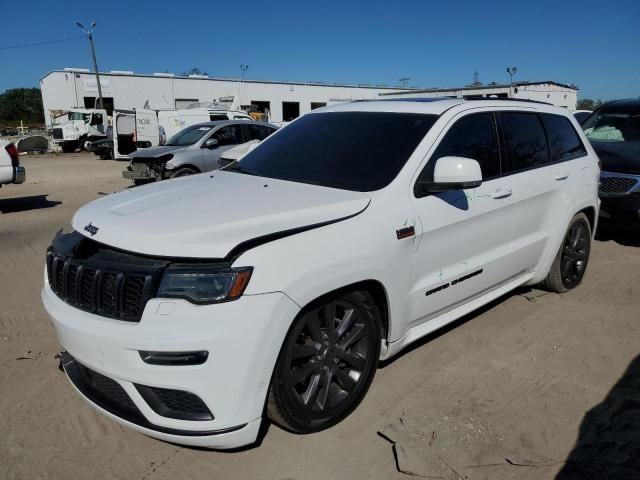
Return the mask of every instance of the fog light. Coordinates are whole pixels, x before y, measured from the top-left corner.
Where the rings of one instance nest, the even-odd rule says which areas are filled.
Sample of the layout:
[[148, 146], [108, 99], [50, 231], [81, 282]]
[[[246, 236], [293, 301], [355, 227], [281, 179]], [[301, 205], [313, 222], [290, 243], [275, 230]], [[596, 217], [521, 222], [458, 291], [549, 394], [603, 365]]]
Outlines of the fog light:
[[168, 352], [149, 351], [139, 351], [140, 356], [143, 361], [148, 364], [157, 365], [177, 366], [182, 365], [200, 365], [206, 362], [209, 352], [205, 351]]

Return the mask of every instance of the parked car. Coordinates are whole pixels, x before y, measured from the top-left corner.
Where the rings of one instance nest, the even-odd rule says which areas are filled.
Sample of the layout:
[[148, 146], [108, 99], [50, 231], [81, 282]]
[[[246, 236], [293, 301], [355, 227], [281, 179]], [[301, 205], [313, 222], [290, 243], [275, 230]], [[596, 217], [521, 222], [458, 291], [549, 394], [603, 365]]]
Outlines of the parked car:
[[0, 140], [0, 187], [4, 184], [19, 184], [24, 182], [26, 175], [25, 168], [21, 165], [20, 165], [18, 149], [14, 143]]
[[590, 110], [576, 110], [572, 112], [577, 121], [581, 124], [587, 118], [591, 115], [592, 111]]
[[252, 140], [262, 140], [278, 129], [269, 123], [241, 120], [233, 121], [219, 121], [200, 123], [183, 129], [161, 146], [149, 148], [132, 153], [130, 165], [123, 171], [123, 177], [133, 180], [135, 184], [141, 184], [153, 181], [190, 175], [220, 168], [228, 163], [220, 160], [221, 154], [234, 147]]
[[603, 216], [616, 217], [620, 219], [634, 219], [637, 223], [640, 219], [640, 99], [629, 99], [610, 102], [602, 106], [582, 124], [586, 136], [590, 141], [601, 162], [600, 194]]
[[125, 426], [169, 442], [218, 448], [238, 447], [256, 441], [265, 409], [269, 419], [293, 432], [312, 433], [333, 426], [353, 412], [367, 392], [380, 359], [388, 359], [416, 340], [521, 286], [539, 284], [555, 292], [567, 292], [583, 279], [598, 215], [598, 158], [571, 113], [545, 104], [518, 101], [443, 99], [428, 101], [404, 99], [400, 101], [365, 101], [334, 105], [308, 113], [267, 138], [230, 168], [108, 195], [83, 207], [73, 216], [71, 233], [58, 232], [48, 250], [43, 302], [64, 349], [61, 364], [74, 387], [89, 404]]

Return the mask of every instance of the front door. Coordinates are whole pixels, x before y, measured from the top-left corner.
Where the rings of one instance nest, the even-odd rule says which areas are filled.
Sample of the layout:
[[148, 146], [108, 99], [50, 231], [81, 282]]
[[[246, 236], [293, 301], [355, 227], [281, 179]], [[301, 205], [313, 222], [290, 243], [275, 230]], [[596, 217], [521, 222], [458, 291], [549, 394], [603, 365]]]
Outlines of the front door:
[[419, 178], [433, 178], [433, 170], [437, 159], [446, 156], [455, 156], [471, 158], [480, 162], [484, 182], [478, 188], [463, 190], [455, 190], [429, 195], [419, 198], [412, 194], [414, 207], [417, 216], [415, 229], [417, 238], [413, 270], [413, 285], [410, 293], [411, 327], [429, 320], [457, 306], [498, 286], [518, 274], [512, 261], [512, 240], [515, 211], [511, 187], [507, 178], [501, 177], [501, 157], [494, 114], [490, 111], [453, 118]]
[[203, 148], [205, 164], [205, 170], [207, 171], [220, 168], [220, 155], [227, 150], [244, 142], [242, 127], [241, 123], [233, 125], [228, 125], [221, 127], [213, 132], [208, 138], [214, 138], [218, 140], [218, 146], [211, 148]]

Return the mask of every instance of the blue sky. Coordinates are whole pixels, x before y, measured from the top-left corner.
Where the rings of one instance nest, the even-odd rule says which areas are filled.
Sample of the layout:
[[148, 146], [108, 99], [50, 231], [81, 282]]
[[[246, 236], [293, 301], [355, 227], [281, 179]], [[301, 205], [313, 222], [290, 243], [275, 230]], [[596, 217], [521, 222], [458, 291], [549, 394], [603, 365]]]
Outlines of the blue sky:
[[397, 84], [400, 77], [411, 77], [410, 85], [425, 87], [459, 86], [470, 83], [477, 68], [481, 82], [508, 82], [505, 66], [518, 65], [516, 80], [552, 80], [579, 85], [581, 98], [608, 99], [640, 96], [640, 0], [529, 1], [379, 1], [358, 2], [325, 0], [321, 2], [232, 0], [224, 1], [155, 0], [75, 2], [31, 0], [27, 2], [0, 0], [3, 21], [0, 30], [0, 91], [18, 86], [35, 86], [48, 71], [69, 66], [90, 67], [89, 47], [85, 39], [32, 48], [6, 49], [2, 47], [73, 37], [81, 33], [74, 23], [77, 18], [86, 25], [94, 18], [98, 23], [95, 35], [100, 70], [131, 70], [141, 73], [169, 71], [177, 74], [196, 66], [213, 76], [239, 77], [241, 63], [249, 64], [246, 78], [381, 84]]

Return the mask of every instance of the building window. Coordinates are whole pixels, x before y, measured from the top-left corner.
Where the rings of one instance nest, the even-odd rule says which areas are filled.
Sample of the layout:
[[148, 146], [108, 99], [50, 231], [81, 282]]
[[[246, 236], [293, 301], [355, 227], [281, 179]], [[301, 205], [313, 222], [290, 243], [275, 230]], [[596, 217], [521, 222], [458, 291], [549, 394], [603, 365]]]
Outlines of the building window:
[[259, 112], [265, 114], [269, 113], [270, 109], [270, 102], [268, 101], [257, 101], [251, 100], [251, 105], [256, 107], [256, 112]]
[[326, 102], [311, 102], [311, 110], [318, 109], [316, 108], [321, 108], [326, 106]]
[[200, 100], [196, 99], [182, 99], [176, 98], [175, 101], [175, 108], [177, 109], [181, 109], [188, 108], [191, 104], [196, 103]]
[[296, 119], [300, 114], [300, 109], [299, 102], [283, 102], [282, 105], [283, 117], [283, 121], [287, 122]]

